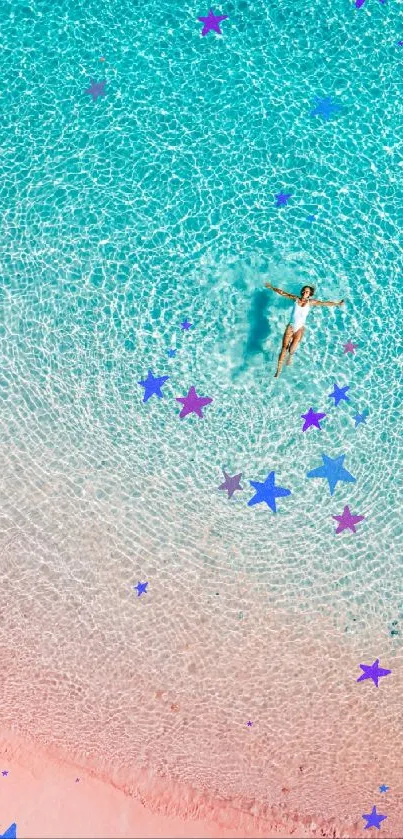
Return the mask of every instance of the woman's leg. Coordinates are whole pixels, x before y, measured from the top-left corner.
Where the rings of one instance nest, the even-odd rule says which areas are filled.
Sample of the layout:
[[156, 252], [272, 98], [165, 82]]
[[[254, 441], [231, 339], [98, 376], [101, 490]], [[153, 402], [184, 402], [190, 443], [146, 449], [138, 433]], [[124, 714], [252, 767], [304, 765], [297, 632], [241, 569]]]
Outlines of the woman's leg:
[[292, 360], [292, 356], [295, 352], [302, 338], [305, 328], [301, 327], [298, 331], [294, 333], [292, 341], [289, 347], [289, 356], [286, 363], [288, 367]]
[[282, 343], [282, 347], [278, 359], [277, 370], [274, 377], [278, 377], [281, 371], [282, 366], [288, 347], [292, 341], [293, 337], [293, 330], [291, 326], [292, 325], [288, 325], [285, 330], [283, 337]]

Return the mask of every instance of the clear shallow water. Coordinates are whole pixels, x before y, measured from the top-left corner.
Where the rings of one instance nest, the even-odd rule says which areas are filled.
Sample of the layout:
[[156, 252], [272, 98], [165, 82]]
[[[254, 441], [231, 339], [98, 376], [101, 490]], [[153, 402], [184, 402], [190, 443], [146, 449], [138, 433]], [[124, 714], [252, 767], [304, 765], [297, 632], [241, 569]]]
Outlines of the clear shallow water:
[[[108, 765], [154, 766], [196, 786], [273, 803], [277, 798], [258, 759], [249, 761], [237, 736], [226, 747], [222, 725], [245, 725], [252, 697], [262, 696], [281, 751], [293, 742], [289, 731], [277, 732], [263, 663], [236, 688], [230, 662], [240, 644], [239, 611], [249, 615], [250, 644], [272, 645], [266, 621], [276, 608], [286, 609], [301, 626], [323, 619], [337, 633], [334, 643], [351, 636], [365, 654], [400, 656], [400, 635], [403, 616], [399, 466], [401, 462], [401, 239], [403, 158], [399, 130], [402, 113], [397, 5], [367, 1], [361, 11], [344, 2], [226, 4], [222, 37], [200, 38], [202, 7], [175, 3], [110, 3], [105, 11], [96, 4], [7, 3], [2, 5], [1, 284], [5, 312], [1, 345], [2, 451], [2, 645], [8, 668], [6, 723]], [[290, 305], [262, 288], [267, 280], [294, 293], [309, 280], [320, 299], [345, 299], [344, 310], [318, 309], [310, 313], [305, 340], [277, 383], [272, 376]], [[320, 464], [322, 451], [333, 457], [343, 452], [356, 484], [339, 484], [332, 499], [325, 481], [307, 481], [306, 473]], [[274, 468], [277, 483], [292, 490], [291, 498], [280, 499], [276, 516], [264, 505], [249, 508], [250, 480], [263, 481]], [[193, 416], [179, 420], [179, 402], [191, 385], [214, 400], [201, 420]], [[143, 403], [141, 381], [150, 367], [156, 375], [170, 375], [162, 398]], [[367, 518], [355, 533], [334, 534], [334, 516], [346, 505]], [[301, 433], [301, 416], [311, 406], [328, 414], [323, 430]], [[331, 96], [342, 108], [328, 120], [310, 116], [316, 96]], [[221, 491], [222, 469], [241, 474], [244, 490], [229, 501]], [[350, 385], [350, 402], [334, 408], [328, 398], [334, 383]], [[106, 96], [94, 102], [85, 92], [92, 78], [106, 80]], [[304, 793], [309, 813], [320, 811], [324, 800], [309, 783]], [[137, 599], [130, 586], [149, 579], [148, 596]], [[292, 192], [288, 207], [275, 208], [275, 194]], [[368, 408], [367, 424], [354, 428], [353, 415]], [[359, 345], [355, 356], [342, 354], [349, 338]], [[21, 685], [32, 680], [31, 702], [21, 694]], [[337, 813], [337, 793], [333, 791], [325, 805]], [[243, 573], [249, 595], [241, 593], [238, 573]], [[187, 333], [179, 327], [185, 317], [195, 326]], [[159, 691], [171, 699], [161, 711]]]

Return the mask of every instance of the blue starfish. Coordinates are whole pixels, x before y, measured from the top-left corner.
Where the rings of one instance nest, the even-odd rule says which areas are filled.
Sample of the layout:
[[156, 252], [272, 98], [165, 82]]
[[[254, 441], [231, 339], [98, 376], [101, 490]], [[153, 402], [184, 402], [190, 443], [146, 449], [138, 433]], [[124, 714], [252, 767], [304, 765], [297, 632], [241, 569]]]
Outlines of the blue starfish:
[[148, 593], [147, 590], [148, 582], [144, 583], [139, 582], [137, 586], [133, 587], [138, 591], [138, 596], [141, 596], [142, 593]]
[[389, 787], [385, 785], [381, 785], [379, 788], [380, 792], [382, 792], [383, 793], [388, 791], [389, 789]]
[[269, 474], [265, 482], [260, 482], [250, 481], [251, 486], [256, 490], [256, 495], [248, 501], [248, 505], [251, 506], [265, 501], [275, 514], [276, 512], [276, 497], [285, 497], [291, 495], [291, 490], [275, 485], [275, 474], [273, 470]]
[[176, 356], [177, 349], [170, 349], [168, 352], [168, 357], [172, 358]]
[[17, 839], [17, 832], [16, 834], [17, 827], [16, 823], [12, 823], [9, 827], [4, 833], [0, 835], [0, 839]]
[[[366, 0], [356, 0], [355, 6], [357, 7], [355, 8], [360, 8], [364, 5], [365, 1]], [[380, 0], [378, 1], [382, 4], [386, 4], [386, 0]]]
[[330, 494], [333, 495], [336, 486], [339, 481], [350, 482], [355, 482], [356, 478], [349, 473], [343, 466], [345, 455], [334, 458], [330, 458], [326, 455], [322, 454], [323, 465], [312, 470], [307, 475], [308, 478], [326, 478], [329, 484]]
[[335, 398], [335, 406], [337, 406], [340, 401], [349, 401], [349, 397], [346, 395], [346, 391], [350, 388], [347, 386], [340, 388], [335, 382], [334, 389], [333, 393], [328, 395], [328, 398]]
[[374, 806], [370, 814], [363, 814], [362, 817], [363, 819], [367, 820], [367, 824], [365, 826], [364, 830], [371, 827], [375, 827], [380, 830], [380, 822], [387, 818], [387, 815], [378, 814], [376, 810], [376, 806]]
[[149, 369], [147, 379], [138, 382], [138, 384], [144, 387], [144, 393], [143, 402], [146, 402], [152, 395], [156, 395], [162, 399], [163, 395], [161, 388], [165, 382], [169, 379], [169, 376], [155, 377], [153, 375], [151, 369]]
[[285, 206], [286, 206], [292, 194], [293, 193], [280, 193], [275, 196], [276, 200], [276, 207]]
[[319, 98], [321, 97], [315, 97], [315, 105], [314, 109], [311, 113], [311, 116], [322, 116], [324, 120], [328, 120], [331, 117], [332, 113], [337, 111], [341, 109], [341, 106], [336, 103], [333, 103], [330, 97]]
[[366, 423], [366, 418], [368, 414], [368, 413], [365, 409], [362, 414], [358, 414], [354, 417], [355, 423], [355, 427], [356, 427], [361, 423]]

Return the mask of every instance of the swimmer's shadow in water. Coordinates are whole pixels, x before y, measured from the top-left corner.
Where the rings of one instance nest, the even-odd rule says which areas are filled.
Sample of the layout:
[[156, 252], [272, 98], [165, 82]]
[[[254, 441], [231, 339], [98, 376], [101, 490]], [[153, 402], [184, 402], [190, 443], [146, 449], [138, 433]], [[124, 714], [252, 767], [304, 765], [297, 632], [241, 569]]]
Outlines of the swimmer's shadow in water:
[[244, 373], [252, 359], [258, 355], [263, 357], [264, 362], [272, 362], [277, 356], [273, 350], [269, 351], [264, 349], [264, 345], [268, 337], [272, 335], [272, 330], [270, 327], [268, 319], [269, 299], [268, 293], [264, 290], [259, 289], [255, 291], [252, 298], [251, 305], [247, 318], [248, 322], [248, 334], [243, 354], [242, 363], [233, 371], [232, 376], [233, 380], [237, 378], [240, 374]]

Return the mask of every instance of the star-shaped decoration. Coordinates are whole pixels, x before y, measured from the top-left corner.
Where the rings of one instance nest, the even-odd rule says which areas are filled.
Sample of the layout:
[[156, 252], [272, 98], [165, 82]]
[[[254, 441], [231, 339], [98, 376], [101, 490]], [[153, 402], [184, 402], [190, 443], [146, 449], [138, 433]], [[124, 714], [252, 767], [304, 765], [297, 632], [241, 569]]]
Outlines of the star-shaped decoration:
[[249, 727], [253, 726], [253, 722], [251, 722], [250, 719], [247, 723], [248, 728]]
[[78, 778], [76, 778], [75, 783], [79, 782], [80, 779]]
[[354, 533], [356, 533], [355, 525], [361, 521], [362, 521], [366, 518], [363, 516], [357, 515], [352, 515], [348, 506], [345, 506], [342, 515], [338, 516], [332, 516], [332, 518], [339, 522], [338, 526], [335, 532], [337, 534], [341, 532], [346, 529], [350, 530]]
[[183, 403], [183, 407], [179, 415], [179, 418], [183, 418], [191, 413], [196, 413], [200, 418], [204, 418], [202, 412], [202, 408], [211, 403], [214, 399], [206, 397], [199, 397], [196, 392], [194, 386], [191, 386], [186, 397], [182, 397], [176, 398], [176, 401]]
[[377, 687], [379, 678], [386, 676], [393, 671], [379, 667], [379, 659], [375, 659], [377, 660], [371, 665], [359, 664], [360, 668], [364, 671], [362, 675], [355, 681], [360, 682], [367, 679], [372, 679]]
[[355, 354], [355, 349], [358, 348], [358, 344], [355, 344], [350, 341], [347, 342], [347, 343], [343, 345], [344, 347], [344, 354], [350, 353]]
[[354, 417], [355, 423], [355, 427], [356, 427], [361, 423], [366, 423], [366, 418], [368, 414], [365, 410], [362, 414], [358, 414]]
[[311, 214], [307, 217], [306, 221], [311, 223], [316, 220], [316, 216], [312, 214]]
[[381, 793], [386, 793], [389, 789], [389, 787], [385, 785], [380, 785], [379, 789]]
[[204, 25], [201, 35], [203, 36], [207, 35], [209, 31], [213, 31], [220, 35], [222, 35], [219, 24], [224, 20], [228, 19], [228, 15], [214, 15], [213, 9], [210, 9], [207, 17], [198, 17], [198, 21], [202, 22]]
[[322, 454], [323, 465], [312, 470], [307, 475], [308, 478], [323, 478], [327, 479], [329, 484], [330, 494], [333, 495], [336, 486], [339, 481], [350, 482], [355, 482], [356, 478], [351, 475], [343, 466], [345, 455], [334, 458], [330, 458], [326, 455]]
[[333, 393], [329, 394], [327, 398], [334, 398], [336, 407], [340, 401], [349, 401], [349, 397], [346, 395], [346, 391], [349, 390], [349, 385], [342, 388], [339, 388], [337, 384], [334, 384], [334, 389]]
[[3, 776], [8, 776], [8, 772], [7, 770], [3, 770], [2, 773]]
[[176, 356], [177, 349], [169, 349], [168, 352], [168, 357], [172, 358]]
[[105, 89], [106, 81], [97, 82], [93, 79], [91, 79], [91, 86], [84, 93], [91, 95], [94, 102], [100, 96], [105, 96]]
[[161, 399], [163, 395], [161, 388], [165, 382], [169, 379], [170, 376], [154, 377], [152, 371], [149, 369], [147, 379], [138, 382], [138, 384], [144, 387], [144, 393], [143, 402], [146, 402], [152, 395], [156, 395]]
[[365, 829], [372, 827], [377, 827], [375, 828], [380, 829], [380, 822], [387, 818], [387, 816], [378, 814], [376, 810], [376, 806], [374, 806], [370, 814], [362, 814], [362, 818], [368, 821], [364, 828]]
[[311, 116], [322, 116], [324, 120], [329, 120], [333, 113], [341, 109], [341, 106], [336, 103], [333, 103], [330, 97], [319, 98], [321, 97], [315, 97], [315, 106], [311, 113]]
[[231, 498], [236, 490], [243, 490], [239, 483], [243, 473], [240, 473], [231, 477], [222, 469], [226, 481], [220, 485], [219, 489], [228, 491], [228, 498]]
[[276, 195], [275, 196], [276, 202], [275, 206], [278, 207], [282, 206], [286, 206], [292, 194], [293, 193], [282, 193], [282, 192]]
[[185, 320], [186, 321], [182, 322], [181, 327], [183, 330], [189, 330], [191, 327], [192, 329], [193, 323], [192, 325], [189, 321]]
[[261, 482], [249, 481], [250, 485], [256, 490], [256, 495], [248, 501], [248, 506], [252, 506], [264, 502], [276, 513], [276, 498], [289, 496], [292, 492], [288, 489], [275, 485], [275, 472], [273, 471], [269, 473], [269, 474], [265, 482]]
[[304, 432], [312, 426], [317, 428], [321, 431], [320, 421], [327, 415], [324, 413], [318, 413], [314, 412], [312, 406], [306, 414], [301, 416], [305, 421], [302, 430]]
[[148, 582], [143, 583], [139, 582], [137, 586], [133, 586], [138, 593], [138, 597], [142, 595], [144, 593], [148, 593], [147, 590]]
[[[363, 6], [366, 1], [367, 0], [356, 0], [355, 5], [357, 9], [361, 8]], [[386, 0], [380, 0], [378, 1], [382, 4], [385, 4]]]
[[397, 41], [397, 46], [402, 47], [403, 47], [403, 40], [398, 42]]
[[17, 827], [16, 823], [12, 823], [6, 831], [2, 834], [0, 834], [0, 839], [17, 839]]

